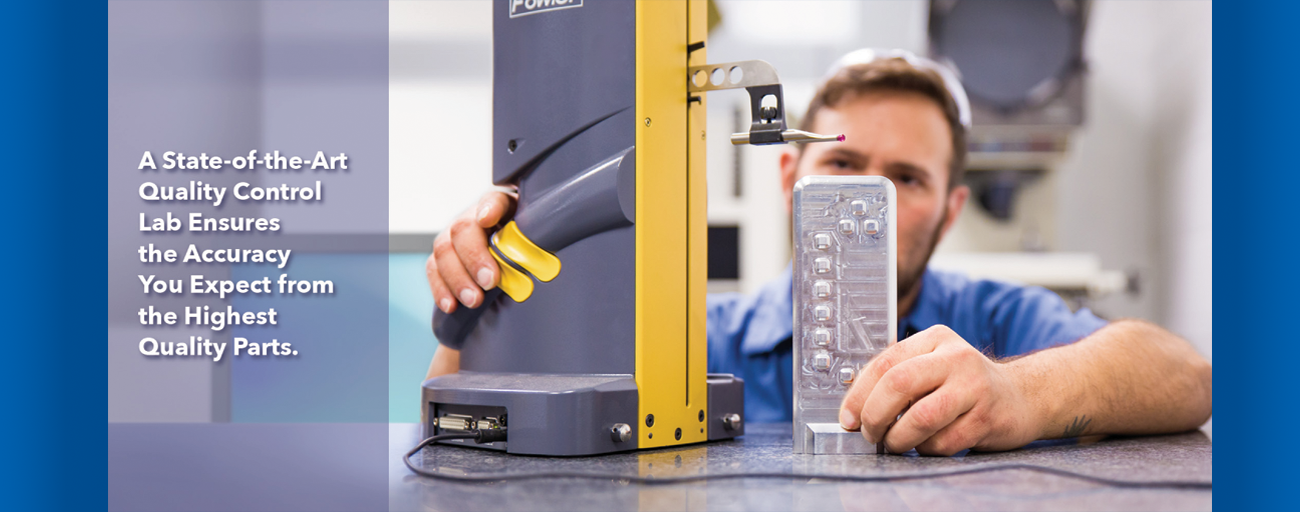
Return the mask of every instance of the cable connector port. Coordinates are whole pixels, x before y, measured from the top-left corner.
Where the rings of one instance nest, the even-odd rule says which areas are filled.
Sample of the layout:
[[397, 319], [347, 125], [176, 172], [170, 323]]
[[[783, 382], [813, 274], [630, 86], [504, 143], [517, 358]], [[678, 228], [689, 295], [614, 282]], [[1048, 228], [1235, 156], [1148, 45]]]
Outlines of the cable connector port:
[[448, 439], [472, 439], [478, 444], [483, 444], [507, 441], [505, 419], [504, 414], [500, 418], [485, 416], [478, 420], [471, 416], [458, 414], [448, 414], [433, 419], [433, 426], [447, 432]]
[[454, 414], [449, 414], [434, 419], [434, 426], [449, 431], [469, 431], [475, 429], [475, 421], [473, 417], [464, 415]]

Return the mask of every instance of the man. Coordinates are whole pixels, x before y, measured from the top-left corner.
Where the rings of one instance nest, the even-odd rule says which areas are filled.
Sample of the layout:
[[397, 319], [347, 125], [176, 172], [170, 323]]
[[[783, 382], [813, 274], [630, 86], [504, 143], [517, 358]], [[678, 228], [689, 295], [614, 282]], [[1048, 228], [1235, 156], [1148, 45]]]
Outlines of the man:
[[[898, 51], [887, 54], [854, 52], [825, 80], [811, 103], [803, 124], [808, 132], [846, 134], [846, 141], [789, 148], [781, 157], [782, 182], [788, 210], [794, 182], [811, 174], [882, 175], [895, 183], [898, 203], [899, 343], [875, 357], [854, 382], [841, 405], [840, 423], [897, 454], [914, 448], [921, 454], [950, 455], [966, 449], [1007, 451], [1035, 440], [1095, 434], [1151, 434], [1190, 430], [1204, 423], [1212, 412], [1212, 368], [1188, 343], [1158, 326], [1138, 320], [1103, 321], [1085, 309], [1073, 313], [1051, 292], [927, 270], [928, 259], [963, 207], [971, 191], [960, 184], [969, 116], [959, 84], [936, 64]], [[789, 421], [792, 409], [792, 277], [789, 269], [754, 295], [709, 297], [709, 371], [734, 373], [746, 380], [746, 409], [751, 421]], [[492, 192], [437, 238], [426, 271], [438, 307], [449, 313], [461, 304], [475, 308], [498, 279], [498, 269], [486, 251], [487, 229], [498, 224], [514, 208], [511, 195]], [[458, 354], [440, 345], [429, 370], [430, 377], [457, 370]]]

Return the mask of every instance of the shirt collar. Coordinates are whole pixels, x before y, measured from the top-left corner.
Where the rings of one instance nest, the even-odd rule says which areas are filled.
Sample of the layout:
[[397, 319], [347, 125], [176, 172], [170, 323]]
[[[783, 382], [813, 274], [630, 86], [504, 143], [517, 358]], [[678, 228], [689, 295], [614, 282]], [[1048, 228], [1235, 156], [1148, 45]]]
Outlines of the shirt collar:
[[747, 355], [752, 355], [772, 351], [781, 342], [793, 336], [792, 277], [792, 266], [788, 264], [784, 271], [776, 278], [768, 282], [758, 291], [754, 311], [741, 343], [741, 352]]

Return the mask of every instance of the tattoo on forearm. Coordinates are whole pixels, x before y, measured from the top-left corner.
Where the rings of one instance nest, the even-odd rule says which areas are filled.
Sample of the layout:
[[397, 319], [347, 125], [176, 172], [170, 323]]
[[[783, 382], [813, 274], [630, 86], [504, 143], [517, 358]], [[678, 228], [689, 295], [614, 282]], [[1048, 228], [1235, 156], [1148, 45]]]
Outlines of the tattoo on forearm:
[[1085, 415], [1075, 417], [1072, 424], [1065, 429], [1063, 434], [1063, 438], [1071, 438], [1078, 437], [1083, 434], [1085, 430], [1093, 420]]

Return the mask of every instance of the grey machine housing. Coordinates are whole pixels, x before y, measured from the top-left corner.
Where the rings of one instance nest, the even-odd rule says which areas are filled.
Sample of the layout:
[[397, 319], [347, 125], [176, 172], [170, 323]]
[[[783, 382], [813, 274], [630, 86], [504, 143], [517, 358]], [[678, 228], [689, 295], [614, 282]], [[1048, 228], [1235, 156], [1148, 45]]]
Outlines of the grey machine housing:
[[[635, 2], [588, 2], [578, 7], [511, 18], [509, 2], [494, 2], [493, 180], [500, 185], [517, 185], [519, 194], [515, 224], [540, 247], [556, 255], [563, 263], [562, 273], [550, 282], [538, 284], [529, 300], [518, 304], [494, 288], [479, 308], [460, 307], [450, 316], [435, 309], [433, 323], [440, 343], [460, 350], [460, 372], [426, 380], [422, 392], [422, 427], [426, 436], [453, 431], [438, 422], [449, 415], [508, 427], [508, 441], [479, 445], [461, 440], [443, 441], [520, 454], [577, 456], [637, 449], [638, 395], [635, 377], [635, 64]], [[708, 375], [707, 439], [725, 439], [743, 435], [743, 380], [727, 375]]]

